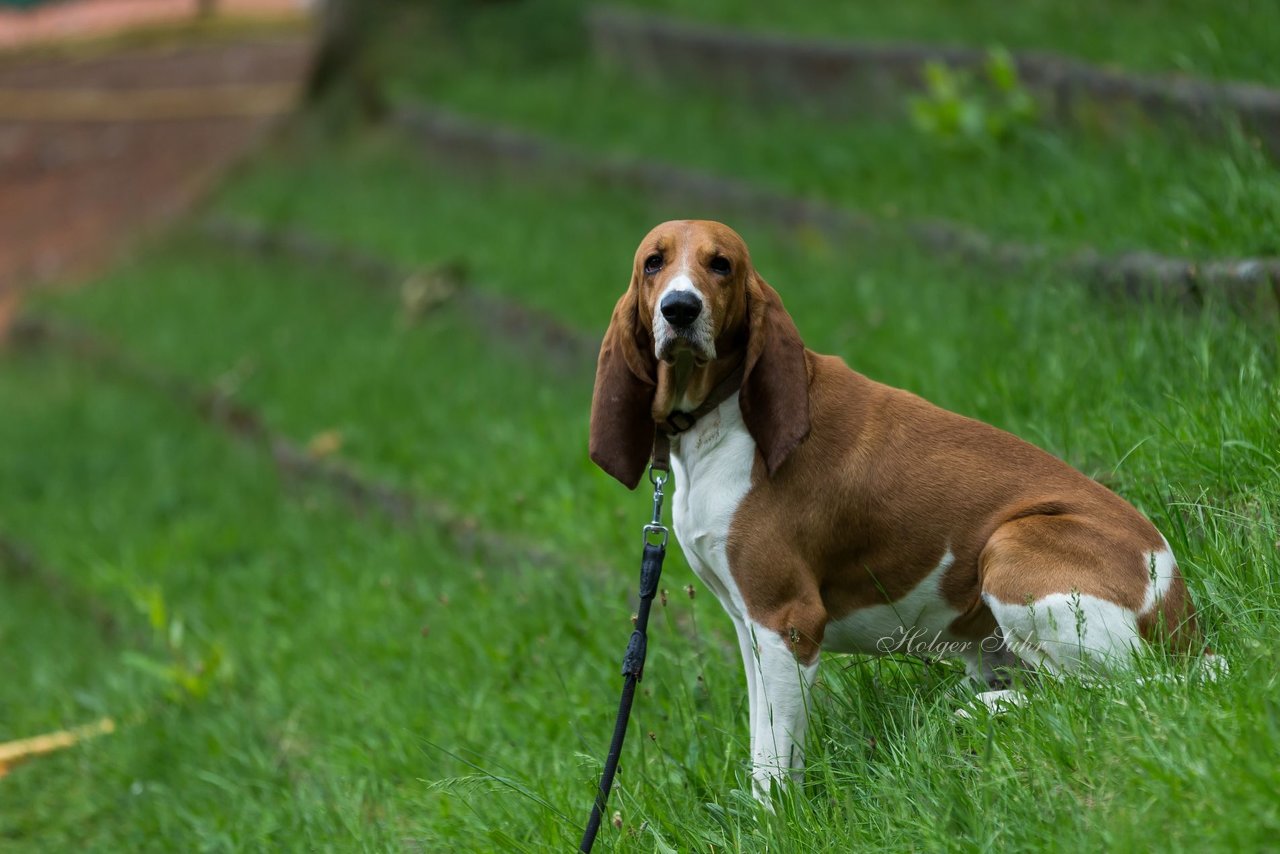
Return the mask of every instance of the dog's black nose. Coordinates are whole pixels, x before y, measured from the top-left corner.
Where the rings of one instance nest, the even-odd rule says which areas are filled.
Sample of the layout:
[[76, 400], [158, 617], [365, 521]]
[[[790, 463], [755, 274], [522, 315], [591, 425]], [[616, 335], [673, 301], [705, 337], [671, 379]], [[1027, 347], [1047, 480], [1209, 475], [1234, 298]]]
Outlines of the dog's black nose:
[[687, 327], [695, 321], [701, 312], [702, 308], [702, 301], [698, 295], [691, 291], [685, 290], [679, 290], [668, 294], [662, 301], [660, 307], [663, 316], [673, 327], [680, 328]]

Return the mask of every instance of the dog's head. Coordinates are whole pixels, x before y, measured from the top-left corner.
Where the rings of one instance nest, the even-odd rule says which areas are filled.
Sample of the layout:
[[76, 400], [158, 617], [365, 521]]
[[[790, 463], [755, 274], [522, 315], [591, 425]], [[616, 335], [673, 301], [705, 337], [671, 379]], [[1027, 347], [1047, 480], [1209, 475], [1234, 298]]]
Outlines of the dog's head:
[[736, 232], [719, 222], [688, 220], [663, 223], [651, 230], [635, 252], [630, 285], [616, 305], [600, 352], [591, 413], [590, 456], [602, 469], [632, 489], [639, 482], [652, 449], [656, 422], [665, 419], [674, 408], [696, 408], [721, 379], [745, 359], [745, 372], [739, 400], [745, 422], [771, 475], [809, 432], [808, 376], [802, 340], [776, 292], [755, 272], [746, 244]]

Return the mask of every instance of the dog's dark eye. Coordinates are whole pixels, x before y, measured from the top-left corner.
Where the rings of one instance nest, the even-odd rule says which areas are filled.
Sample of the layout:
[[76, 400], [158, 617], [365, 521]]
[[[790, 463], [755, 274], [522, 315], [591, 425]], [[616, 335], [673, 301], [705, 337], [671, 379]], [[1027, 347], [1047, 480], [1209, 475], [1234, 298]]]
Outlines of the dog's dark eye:
[[723, 256], [715, 256], [709, 263], [709, 268], [717, 274], [726, 275], [731, 272], [731, 265], [729, 260]]
[[647, 257], [644, 262], [644, 270], [646, 274], [653, 274], [657, 272], [662, 268], [663, 262], [663, 258], [661, 254], [655, 253]]

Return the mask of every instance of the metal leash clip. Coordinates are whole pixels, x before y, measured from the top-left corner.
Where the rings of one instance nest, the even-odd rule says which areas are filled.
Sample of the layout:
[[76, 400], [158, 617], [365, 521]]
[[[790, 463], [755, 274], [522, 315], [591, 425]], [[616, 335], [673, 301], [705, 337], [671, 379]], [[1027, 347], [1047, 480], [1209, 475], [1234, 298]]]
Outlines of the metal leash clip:
[[[653, 509], [652, 521], [643, 527], [642, 540], [645, 545], [659, 545], [665, 549], [669, 538], [669, 529], [662, 524], [662, 511], [664, 496], [663, 488], [670, 478], [669, 472], [650, 466], [649, 471], [649, 479], [654, 488]], [[654, 535], [661, 535], [660, 543], [650, 539]]]

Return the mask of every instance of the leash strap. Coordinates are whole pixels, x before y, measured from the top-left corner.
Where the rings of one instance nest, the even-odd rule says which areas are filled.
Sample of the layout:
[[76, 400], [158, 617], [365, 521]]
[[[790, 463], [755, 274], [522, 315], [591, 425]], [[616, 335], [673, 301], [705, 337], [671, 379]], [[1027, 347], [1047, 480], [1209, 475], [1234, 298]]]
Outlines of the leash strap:
[[653, 455], [650, 471], [669, 472], [670, 460], [670, 446], [671, 434], [658, 429], [655, 433]]
[[622, 672], [624, 682], [613, 735], [593, 807], [579, 850], [584, 854], [590, 853], [599, 830], [622, 750], [637, 684], [641, 680], [647, 651], [647, 628], [652, 602], [656, 595], [669, 534], [662, 521], [663, 488], [669, 478], [671, 437], [691, 428], [698, 420], [728, 399], [740, 388], [745, 372], [745, 356], [716, 387], [702, 404], [692, 412], [671, 412], [664, 423], [656, 424], [649, 478], [654, 487], [653, 513], [651, 522], [643, 528], [644, 549], [641, 563], [640, 600], [635, 627], [624, 655]]
[[[669, 446], [663, 433], [662, 440], [655, 439], [654, 461], [650, 468], [649, 477], [654, 486], [653, 520], [643, 529], [644, 544], [641, 565], [639, 591], [640, 599], [635, 625], [623, 659], [622, 672], [624, 680], [615, 727], [591, 814], [579, 850], [585, 854], [589, 854], [599, 830], [622, 750], [637, 684], [641, 680], [647, 651], [647, 627], [652, 603], [657, 593], [668, 539], [668, 531], [661, 523], [663, 488], [669, 476], [667, 472]], [[654, 537], [661, 537], [656, 543], [652, 541]], [[660, 450], [660, 442], [667, 446]]]

